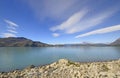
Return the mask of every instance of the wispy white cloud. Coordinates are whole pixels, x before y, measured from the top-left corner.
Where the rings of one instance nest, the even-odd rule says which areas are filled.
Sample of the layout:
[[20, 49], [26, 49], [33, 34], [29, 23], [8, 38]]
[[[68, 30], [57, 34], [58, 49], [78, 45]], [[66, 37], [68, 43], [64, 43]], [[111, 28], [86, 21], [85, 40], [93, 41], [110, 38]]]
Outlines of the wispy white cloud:
[[120, 30], [120, 25], [114, 25], [116, 26], [112, 26], [100, 29], [96, 30], [83, 34], [77, 36], [74, 38], [78, 38], [88, 36], [96, 34], [102, 34], [112, 32]]
[[21, 0], [27, 3], [30, 7], [30, 9], [31, 7], [34, 13], [37, 17], [38, 18], [42, 19], [43, 17], [44, 19], [47, 18], [56, 19], [54, 20], [59, 19], [60, 20], [66, 18], [64, 19], [69, 18], [67, 17], [79, 10], [81, 7], [82, 6], [88, 1], [90, 0]]
[[70, 28], [65, 31], [66, 33], [71, 34], [82, 31], [88, 28], [101, 24], [108, 18], [112, 16], [112, 14], [116, 12], [117, 11], [113, 11], [109, 12], [101, 13], [92, 17], [82, 21], [78, 23], [77, 22], [75, 26], [74, 24], [74, 26]]
[[16, 27], [14, 27], [7, 25], [8, 30], [9, 29], [16, 30]]
[[17, 31], [9, 29], [6, 31], [13, 33], [17, 33]]
[[60, 30], [65, 30], [70, 28], [71, 27], [72, 27], [77, 23], [87, 14], [88, 10], [89, 9], [85, 9], [81, 10], [81, 11], [74, 14], [66, 21], [61, 24], [57, 26], [55, 26], [51, 28], [49, 29], [53, 31]]
[[71, 34], [82, 31], [88, 28], [101, 24], [107, 19], [112, 16], [112, 15], [118, 11], [118, 8], [112, 8], [107, 10], [94, 15], [95, 16], [91, 16], [87, 18], [86, 19], [85, 15], [88, 15], [88, 11], [89, 11], [91, 10], [84, 9], [81, 11], [72, 15], [68, 20], [60, 24], [61, 25], [54, 26], [51, 28], [49, 29], [53, 31], [58, 31], [56, 30], [61, 31], [65, 33], [70, 34]]
[[57, 33], [56, 33], [51, 34], [55, 37], [57, 37], [61, 35]]
[[10, 26], [17, 27], [19, 26], [15, 23], [9, 20], [5, 19], [4, 21]]
[[1, 34], [2, 37], [16, 37], [17, 32], [16, 28], [19, 26], [17, 24], [9, 20], [5, 19], [4, 21], [7, 25], [7, 29], [6, 30], [7, 32]]
[[2, 33], [2, 35], [1, 33], [2, 37], [16, 37], [16, 35], [11, 33]]

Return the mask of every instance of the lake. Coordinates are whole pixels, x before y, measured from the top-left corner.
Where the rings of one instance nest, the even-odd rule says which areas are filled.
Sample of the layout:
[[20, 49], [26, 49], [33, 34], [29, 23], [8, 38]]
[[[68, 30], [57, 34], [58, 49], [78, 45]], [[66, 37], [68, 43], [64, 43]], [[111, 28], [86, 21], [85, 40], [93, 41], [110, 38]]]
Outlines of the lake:
[[49, 64], [63, 58], [68, 59], [73, 61], [82, 62], [87, 62], [102, 61], [106, 61], [110, 60], [119, 59], [120, 57], [120, 47], [112, 47], [108, 46], [110, 47], [104, 46], [105, 47], [85, 46], [81, 46], [79, 47], [0, 47], [0, 72], [11, 71], [17, 69], [22, 69], [28, 66], [32, 65], [39, 66]]

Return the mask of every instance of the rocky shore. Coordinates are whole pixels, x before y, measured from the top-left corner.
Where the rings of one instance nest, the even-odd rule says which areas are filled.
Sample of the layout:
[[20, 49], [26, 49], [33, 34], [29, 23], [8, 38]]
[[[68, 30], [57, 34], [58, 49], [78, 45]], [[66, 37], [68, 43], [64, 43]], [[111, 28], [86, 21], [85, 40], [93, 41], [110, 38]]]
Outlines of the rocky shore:
[[33, 65], [22, 70], [16, 70], [12, 72], [8, 72], [6, 73], [4, 72], [0, 73], [0, 78], [120, 78], [120, 60], [111, 61], [107, 62], [100, 62], [86, 63], [82, 63], [74, 62], [64, 59], [60, 59], [60, 60], [51, 64], [45, 66], [37, 67], [33, 66]]

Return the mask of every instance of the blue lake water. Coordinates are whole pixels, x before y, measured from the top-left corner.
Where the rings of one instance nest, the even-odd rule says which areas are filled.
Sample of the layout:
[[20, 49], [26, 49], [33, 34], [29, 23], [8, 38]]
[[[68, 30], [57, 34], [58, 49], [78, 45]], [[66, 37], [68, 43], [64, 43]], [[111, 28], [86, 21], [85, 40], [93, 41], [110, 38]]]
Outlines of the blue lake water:
[[49, 64], [63, 58], [68, 59], [73, 61], [84, 62], [102, 61], [104, 61], [118, 59], [120, 58], [120, 47], [102, 47], [86, 46], [82, 46], [80, 47], [0, 47], [0, 72], [3, 71], [11, 71], [17, 69], [22, 69], [30, 65], [40, 66], [41, 65]]

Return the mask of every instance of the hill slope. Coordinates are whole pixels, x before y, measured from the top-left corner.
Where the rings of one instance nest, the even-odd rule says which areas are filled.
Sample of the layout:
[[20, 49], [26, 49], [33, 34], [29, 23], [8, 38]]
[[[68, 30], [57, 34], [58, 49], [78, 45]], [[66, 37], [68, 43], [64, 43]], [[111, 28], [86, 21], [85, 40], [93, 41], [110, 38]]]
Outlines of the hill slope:
[[8, 38], [0, 38], [0, 47], [40, 47], [47, 46], [49, 45], [41, 42], [33, 41], [29, 39], [22, 37], [10, 37]]
[[116, 40], [112, 43], [110, 44], [113, 45], [120, 45], [120, 38]]

